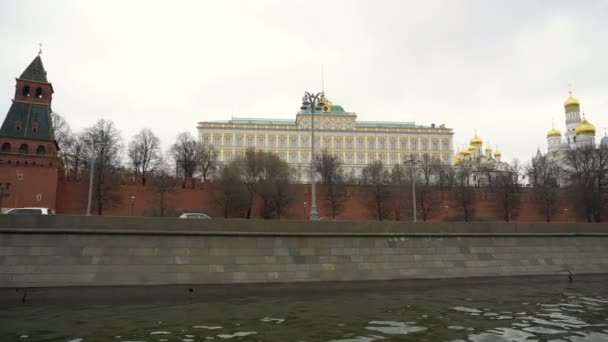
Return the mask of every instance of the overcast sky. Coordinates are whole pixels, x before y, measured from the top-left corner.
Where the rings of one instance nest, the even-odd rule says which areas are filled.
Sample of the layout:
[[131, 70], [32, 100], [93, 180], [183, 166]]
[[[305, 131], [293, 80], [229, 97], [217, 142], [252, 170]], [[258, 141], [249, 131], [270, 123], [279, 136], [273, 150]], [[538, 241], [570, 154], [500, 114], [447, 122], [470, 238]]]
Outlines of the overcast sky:
[[43, 42], [43, 61], [55, 90], [53, 110], [63, 115], [75, 131], [104, 118], [113, 120], [122, 133], [125, 145], [140, 128], [151, 128], [168, 148], [179, 132], [188, 131], [195, 135], [197, 122], [242, 117], [294, 118], [304, 91], [321, 91], [321, 64], [325, 70], [325, 91], [330, 100], [357, 114], [360, 120], [414, 121], [418, 124], [444, 123], [455, 131], [454, 145], [467, 144], [476, 129], [486, 144], [498, 145], [505, 158], [527, 161], [538, 147], [546, 151], [546, 134], [554, 119], [556, 127], [563, 131], [564, 117], [563, 103], [568, 94], [568, 83], [572, 83], [575, 96], [581, 101], [590, 122], [596, 126], [598, 142], [608, 124], [608, 1], [221, 1], [3, 1], [0, 5], [0, 39], [3, 51], [0, 66], [0, 109], [5, 116], [14, 94], [14, 81], [38, 52], [38, 42]]

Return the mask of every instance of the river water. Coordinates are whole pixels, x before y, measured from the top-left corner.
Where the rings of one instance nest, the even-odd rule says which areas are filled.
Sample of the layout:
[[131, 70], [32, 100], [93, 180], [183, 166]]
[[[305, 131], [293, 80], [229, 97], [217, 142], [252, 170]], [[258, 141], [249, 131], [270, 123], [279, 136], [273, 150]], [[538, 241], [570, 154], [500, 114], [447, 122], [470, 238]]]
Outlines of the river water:
[[341, 285], [339, 289], [317, 285], [314, 290], [305, 286], [301, 290], [280, 291], [266, 290], [261, 294], [242, 293], [234, 286], [220, 294], [199, 292], [188, 300], [166, 301], [160, 299], [137, 301], [122, 300], [103, 303], [60, 303], [56, 302], [15, 304], [3, 304], [0, 310], [0, 341], [18, 341], [23, 342], [44, 341], [79, 342], [102, 341], [192, 342], [197, 341], [326, 341], [339, 342], [406, 341], [554, 341], [608, 341], [608, 284], [603, 281], [591, 281], [528, 283], [522, 278], [517, 284], [504, 285], [493, 283], [480, 285], [443, 283], [439, 285], [401, 286], [397, 283], [375, 283], [362, 289]]

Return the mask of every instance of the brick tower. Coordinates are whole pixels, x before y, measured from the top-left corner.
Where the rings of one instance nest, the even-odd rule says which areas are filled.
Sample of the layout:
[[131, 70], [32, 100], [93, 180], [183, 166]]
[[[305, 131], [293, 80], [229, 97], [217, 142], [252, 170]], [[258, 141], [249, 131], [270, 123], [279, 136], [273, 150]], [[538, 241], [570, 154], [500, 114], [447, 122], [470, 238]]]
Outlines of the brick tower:
[[51, 106], [53, 91], [52, 84], [48, 82], [40, 52], [16, 81], [15, 94], [11, 105], [0, 129], [0, 208], [4, 211], [9, 208], [22, 207], [47, 207], [55, 210], [59, 178], [62, 171], [62, 162], [58, 155], [59, 148], [54, 138], [51, 117]]

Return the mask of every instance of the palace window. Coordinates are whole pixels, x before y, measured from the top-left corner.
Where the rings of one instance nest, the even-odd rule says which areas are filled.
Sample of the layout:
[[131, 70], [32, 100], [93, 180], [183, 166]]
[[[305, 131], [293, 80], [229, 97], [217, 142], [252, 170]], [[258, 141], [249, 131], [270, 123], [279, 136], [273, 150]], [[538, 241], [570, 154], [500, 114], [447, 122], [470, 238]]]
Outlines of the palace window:
[[216, 146], [220, 146], [221, 144], [221, 135], [214, 135], [213, 138], [213, 144]]
[[258, 136], [257, 139], [257, 147], [260, 148], [264, 147], [265, 145], [265, 137], [263, 136]]
[[353, 162], [353, 154], [351, 153], [347, 153], [346, 158], [348, 164], [352, 164]]
[[334, 140], [335, 148], [340, 149], [342, 148], [342, 140], [341, 138], [337, 138]]
[[326, 148], [331, 148], [331, 137], [324, 137], [323, 140], [323, 147]]
[[243, 136], [239, 135], [237, 135], [236, 138], [236, 146], [243, 146]]
[[443, 139], [445, 140], [442, 140], [442, 149], [444, 150], [448, 150], [449, 148], [449, 144], [447, 139]]
[[417, 150], [418, 148], [418, 144], [417, 140], [412, 140], [411, 143], [411, 150]]
[[349, 149], [353, 149], [353, 139], [351, 138], [347, 138], [346, 141], [346, 148]]
[[279, 139], [279, 146], [282, 148], [287, 147], [287, 140], [285, 136], [281, 136]]
[[425, 151], [428, 149], [428, 142], [425, 140], [423, 140], [422, 143], [422, 150]]
[[391, 150], [395, 150], [397, 145], [396, 139], [390, 139], [389, 142], [389, 146]]
[[314, 138], [314, 145], [315, 147], [319, 147], [320, 145], [320, 139], [318, 136]]
[[407, 140], [405, 139], [401, 139], [400, 144], [402, 150], [406, 150], [407, 148]]
[[398, 159], [396, 154], [391, 154], [390, 157], [390, 163], [392, 164], [396, 164], [398, 163]]
[[357, 153], [357, 160], [358, 164], [365, 164], [365, 157], [363, 153]]
[[293, 147], [297, 147], [298, 143], [297, 145], [297, 136], [290, 136], [290, 147], [295, 148]]
[[379, 160], [384, 164], [386, 164], [386, 155], [384, 153], [380, 153], [379, 156]]
[[290, 152], [290, 161], [293, 162], [297, 162], [297, 153], [295, 152]]
[[385, 149], [386, 147], [386, 140], [384, 138], [380, 138], [378, 142], [379, 148], [380, 149]]
[[375, 138], [368, 138], [368, 149], [375, 149]]
[[365, 147], [365, 143], [364, 138], [358, 138], [357, 141], [357, 148], [362, 149], [366, 148]]
[[232, 146], [232, 136], [230, 135], [226, 135], [224, 138], [225, 145], [228, 146]]
[[438, 143], [436, 140], [433, 140], [432, 143], [432, 150], [437, 151], [438, 149], [439, 144]]
[[301, 147], [308, 147], [309, 138], [307, 137], [302, 137], [301, 140]]
[[254, 137], [252, 136], [247, 136], [247, 147], [253, 147], [254, 145]]
[[275, 147], [276, 141], [276, 136], [269, 136], [268, 139], [268, 143], [269, 147]]
[[210, 141], [210, 136], [208, 134], [204, 134], [203, 137], [203, 143], [206, 145], [208, 145]]

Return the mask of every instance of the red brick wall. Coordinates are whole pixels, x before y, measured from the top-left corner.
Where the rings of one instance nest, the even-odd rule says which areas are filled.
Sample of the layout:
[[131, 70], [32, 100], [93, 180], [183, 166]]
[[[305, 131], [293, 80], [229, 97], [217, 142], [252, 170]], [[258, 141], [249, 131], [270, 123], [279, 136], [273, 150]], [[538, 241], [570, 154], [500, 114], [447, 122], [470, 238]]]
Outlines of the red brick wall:
[[[194, 181], [194, 189], [190, 188], [190, 181], [185, 181], [186, 188], [179, 187], [167, 197], [169, 215], [176, 215], [182, 212], [205, 212], [214, 217], [221, 217], [223, 212], [214, 199], [212, 188], [214, 183]], [[121, 216], [131, 216], [131, 196], [135, 197], [133, 204], [133, 214], [137, 216], [144, 215], [151, 215], [154, 210], [158, 211], [159, 199], [152, 186], [132, 183], [118, 186], [116, 190], [116, 200], [104, 209], [104, 215]], [[64, 214], [84, 214], [86, 210], [88, 183], [84, 182], [64, 182], [59, 184], [57, 211]], [[344, 210], [338, 215], [338, 219], [345, 220], [368, 220], [375, 217], [365, 200], [365, 192], [361, 188], [351, 187], [348, 191], [348, 197], [344, 204]], [[284, 216], [285, 219], [305, 219], [309, 216], [310, 196], [310, 185], [294, 185], [293, 192], [294, 199]], [[429, 221], [442, 221], [447, 217], [462, 216], [461, 212], [450, 193], [436, 193], [433, 207], [429, 216]], [[494, 199], [494, 194], [479, 192], [474, 207], [474, 216], [490, 220], [502, 221], [503, 216]], [[529, 222], [544, 221], [544, 217], [534, 203], [529, 193], [520, 193], [521, 204], [513, 221], [518, 222]], [[566, 217], [563, 212], [562, 208], [569, 208], [568, 221], [585, 221], [575, 211], [570, 203], [560, 203], [558, 212], [551, 221], [565, 221]], [[321, 218], [331, 216], [329, 207], [322, 194], [323, 186], [318, 186], [317, 191], [318, 210]], [[253, 217], [259, 217], [261, 202], [257, 200], [254, 206]], [[402, 220], [412, 220], [411, 208], [403, 214]], [[418, 214], [418, 221], [422, 220], [421, 214]], [[93, 214], [95, 214], [95, 204], [93, 203]]]
[[16, 159], [12, 160], [11, 165], [6, 165], [7, 160], [5, 158], [0, 166], [0, 184], [2, 182], [3, 192], [7, 192], [5, 184], [10, 183], [8, 191], [8, 197], [3, 197], [1, 207], [5, 208], [28, 207], [47, 207], [52, 209], [56, 209], [56, 199], [58, 192], [58, 185], [59, 171], [57, 167], [51, 167], [38, 165], [33, 167], [31, 161], [25, 167], [25, 161], [21, 159], [19, 167], [15, 165]]

